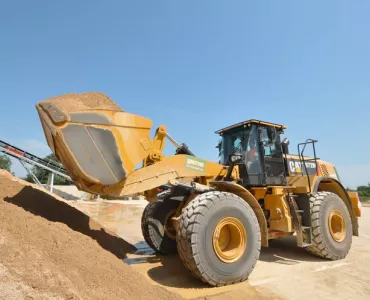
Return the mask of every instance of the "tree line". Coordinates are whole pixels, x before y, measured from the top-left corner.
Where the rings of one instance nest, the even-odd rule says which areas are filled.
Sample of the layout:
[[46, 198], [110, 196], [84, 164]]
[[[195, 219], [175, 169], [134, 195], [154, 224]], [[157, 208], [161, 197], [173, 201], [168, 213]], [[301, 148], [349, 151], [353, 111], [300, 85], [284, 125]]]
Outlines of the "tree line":
[[370, 201], [370, 184], [369, 182], [367, 186], [363, 185], [362, 186], [358, 186], [356, 190], [347, 189], [347, 190], [352, 191], [357, 191], [359, 195], [361, 201]]

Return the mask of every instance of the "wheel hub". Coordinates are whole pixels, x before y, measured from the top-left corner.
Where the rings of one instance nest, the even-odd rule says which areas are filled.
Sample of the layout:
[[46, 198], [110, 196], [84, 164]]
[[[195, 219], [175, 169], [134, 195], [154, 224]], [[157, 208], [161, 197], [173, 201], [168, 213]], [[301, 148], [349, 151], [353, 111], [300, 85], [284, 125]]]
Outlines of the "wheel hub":
[[338, 242], [342, 242], [345, 239], [346, 235], [346, 226], [343, 215], [342, 215], [340, 211], [336, 210], [333, 210], [329, 215], [329, 221], [328, 219], [330, 233], [333, 239]]
[[226, 217], [219, 222], [216, 227], [213, 236], [213, 247], [216, 254], [220, 260], [226, 263], [233, 263], [240, 259], [245, 251], [247, 244], [247, 234], [244, 226], [238, 219], [231, 217]]
[[176, 212], [176, 209], [172, 210], [166, 215], [166, 216], [164, 224], [164, 228], [166, 235], [170, 238], [174, 240], [176, 240], [176, 231], [175, 227], [173, 223], [172, 217], [175, 216]]

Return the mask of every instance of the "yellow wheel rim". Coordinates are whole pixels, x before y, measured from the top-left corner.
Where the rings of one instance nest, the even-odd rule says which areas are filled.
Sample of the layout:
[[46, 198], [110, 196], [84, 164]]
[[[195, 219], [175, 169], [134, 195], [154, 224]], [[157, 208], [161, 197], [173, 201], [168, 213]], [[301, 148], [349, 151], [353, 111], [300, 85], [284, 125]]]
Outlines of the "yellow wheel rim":
[[330, 213], [328, 223], [329, 221], [329, 227], [330, 233], [333, 239], [338, 242], [342, 242], [345, 239], [346, 235], [346, 224], [343, 216], [340, 211], [336, 210], [334, 210]]
[[175, 216], [176, 212], [176, 209], [172, 210], [166, 215], [164, 225], [164, 230], [166, 235], [171, 239], [176, 240], [176, 230], [173, 223], [172, 217]]
[[226, 263], [233, 263], [240, 259], [244, 253], [247, 245], [247, 234], [245, 228], [241, 222], [237, 219], [232, 217], [226, 217], [219, 222], [216, 227], [213, 236], [213, 247], [216, 254], [220, 260]]

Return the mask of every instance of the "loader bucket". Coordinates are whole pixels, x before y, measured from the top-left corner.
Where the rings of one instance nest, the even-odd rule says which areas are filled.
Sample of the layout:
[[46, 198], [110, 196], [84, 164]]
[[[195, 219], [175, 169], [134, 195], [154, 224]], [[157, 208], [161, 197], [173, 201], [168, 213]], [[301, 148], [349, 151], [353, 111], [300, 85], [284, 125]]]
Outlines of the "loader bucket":
[[52, 98], [39, 102], [36, 106], [47, 141], [49, 146], [57, 157], [62, 163], [77, 186], [83, 190], [90, 190], [96, 185], [101, 191], [107, 186], [113, 185], [125, 179], [130, 172], [146, 157], [151, 147], [150, 132], [152, 121], [143, 117], [125, 112], [112, 100], [103, 94], [99, 93], [86, 93], [84, 94], [68, 94]]

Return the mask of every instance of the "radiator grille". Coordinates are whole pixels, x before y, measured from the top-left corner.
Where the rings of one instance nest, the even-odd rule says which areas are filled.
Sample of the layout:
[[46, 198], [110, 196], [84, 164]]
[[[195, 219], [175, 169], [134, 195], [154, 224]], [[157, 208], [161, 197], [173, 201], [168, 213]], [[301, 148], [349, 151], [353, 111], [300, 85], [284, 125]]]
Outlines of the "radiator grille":
[[329, 176], [329, 172], [326, 165], [322, 164], [320, 164], [320, 168], [323, 175], [324, 176]]

